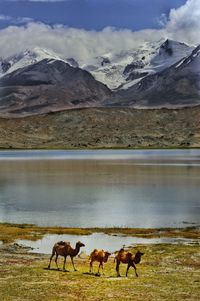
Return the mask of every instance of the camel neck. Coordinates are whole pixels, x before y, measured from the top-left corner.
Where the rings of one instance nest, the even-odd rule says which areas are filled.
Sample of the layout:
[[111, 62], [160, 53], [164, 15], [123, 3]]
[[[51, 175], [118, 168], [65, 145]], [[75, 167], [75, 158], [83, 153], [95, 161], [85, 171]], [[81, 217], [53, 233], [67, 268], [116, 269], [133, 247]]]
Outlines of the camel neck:
[[137, 265], [140, 261], [141, 259], [141, 257], [136, 254], [136, 256], [134, 257], [134, 261]]
[[75, 250], [76, 256], [78, 254], [80, 250], [80, 246], [78, 245], [76, 245]]

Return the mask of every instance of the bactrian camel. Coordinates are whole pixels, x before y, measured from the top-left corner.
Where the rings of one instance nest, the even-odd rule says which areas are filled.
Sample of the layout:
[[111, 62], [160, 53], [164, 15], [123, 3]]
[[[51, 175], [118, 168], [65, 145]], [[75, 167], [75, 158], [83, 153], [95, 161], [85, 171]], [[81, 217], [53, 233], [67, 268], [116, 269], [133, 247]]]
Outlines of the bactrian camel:
[[119, 266], [121, 262], [127, 264], [126, 276], [128, 275], [128, 271], [131, 266], [135, 269], [135, 273], [138, 278], [138, 276], [135, 264], [138, 264], [141, 260], [141, 256], [145, 254], [139, 251], [134, 255], [130, 252], [125, 251], [123, 248], [118, 252], [118, 253], [115, 258], [116, 262], [117, 262], [116, 265], [117, 276], [120, 277], [119, 268]]
[[92, 253], [90, 255], [90, 272], [92, 272], [93, 266], [93, 262], [95, 261], [99, 262], [98, 273], [99, 275], [100, 271], [100, 267], [102, 267], [102, 271], [104, 274], [103, 267], [103, 263], [106, 263], [108, 261], [108, 257], [112, 254], [111, 253], [107, 251], [94, 249]]
[[60, 242], [55, 243], [52, 250], [52, 254], [50, 258], [50, 263], [49, 261], [48, 269], [50, 269], [52, 257], [53, 259], [54, 255], [56, 255], [55, 262], [58, 269], [59, 269], [57, 262], [58, 257], [59, 255], [64, 257], [64, 259], [63, 270], [67, 270], [65, 268], [66, 260], [67, 256], [70, 256], [74, 271], [76, 271], [76, 267], [75, 269], [73, 258], [79, 253], [80, 249], [80, 248], [85, 246], [82, 242], [78, 241], [76, 244], [75, 249], [71, 247], [70, 242], [58, 241]]

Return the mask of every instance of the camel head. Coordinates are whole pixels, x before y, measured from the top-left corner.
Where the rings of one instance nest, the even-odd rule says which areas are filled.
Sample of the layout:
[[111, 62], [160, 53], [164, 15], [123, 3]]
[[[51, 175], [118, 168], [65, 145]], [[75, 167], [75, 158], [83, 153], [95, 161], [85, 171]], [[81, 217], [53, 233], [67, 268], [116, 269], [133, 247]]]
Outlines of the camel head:
[[139, 251], [137, 251], [136, 255], [135, 253], [134, 261], [136, 264], [140, 262], [141, 258], [142, 254], [143, 255], [145, 254]]
[[105, 256], [108, 257], [112, 254], [111, 253], [107, 251], [105, 251]]
[[78, 248], [83, 247], [86, 245], [81, 242], [79, 240], [76, 244], [76, 247], [80, 247]]
[[103, 261], [103, 262], [107, 262], [108, 261], [108, 257], [112, 254], [110, 252], [106, 251], [105, 250], [105, 255]]

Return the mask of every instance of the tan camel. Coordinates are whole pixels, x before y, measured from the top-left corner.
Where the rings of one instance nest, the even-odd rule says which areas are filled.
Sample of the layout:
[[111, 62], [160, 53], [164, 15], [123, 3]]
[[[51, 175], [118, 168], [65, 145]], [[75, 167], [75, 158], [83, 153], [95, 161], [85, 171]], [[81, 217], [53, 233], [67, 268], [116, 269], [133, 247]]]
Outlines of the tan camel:
[[115, 258], [115, 259], [117, 262], [116, 266], [117, 276], [120, 277], [119, 268], [120, 262], [127, 264], [126, 276], [127, 278], [129, 268], [132, 266], [135, 270], [135, 273], [138, 278], [138, 275], [136, 271], [136, 267], [135, 264], [138, 264], [141, 260], [141, 256], [145, 254], [139, 251], [137, 251], [136, 255], [135, 253], [135, 257], [131, 252], [128, 252], [126, 251], [122, 248], [118, 253]]
[[102, 267], [102, 271], [104, 275], [103, 267], [103, 263], [106, 263], [108, 261], [108, 257], [112, 254], [111, 253], [107, 251], [94, 249], [90, 256], [90, 272], [92, 272], [93, 268], [93, 262], [95, 261], [99, 262], [99, 265], [97, 274], [100, 274], [100, 267]]
[[52, 257], [53, 259], [54, 255], [56, 255], [55, 262], [58, 269], [59, 269], [57, 262], [58, 256], [60, 255], [64, 257], [63, 271], [65, 269], [66, 260], [67, 256], [70, 256], [71, 260], [74, 270], [75, 271], [76, 271], [76, 267], [75, 269], [73, 258], [79, 253], [81, 247], [84, 247], [85, 245], [79, 241], [76, 244], [75, 249], [71, 247], [70, 242], [65, 242], [61, 241], [56, 243], [55, 243], [54, 247], [53, 245], [52, 253], [48, 267], [48, 269], [50, 269]]

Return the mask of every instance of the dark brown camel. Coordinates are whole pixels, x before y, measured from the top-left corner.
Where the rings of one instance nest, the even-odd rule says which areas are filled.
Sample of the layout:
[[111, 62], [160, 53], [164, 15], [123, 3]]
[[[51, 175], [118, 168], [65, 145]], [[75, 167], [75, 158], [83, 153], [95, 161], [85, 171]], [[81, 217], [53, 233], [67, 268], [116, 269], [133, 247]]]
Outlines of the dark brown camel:
[[65, 242], [62, 241], [58, 242], [53, 246], [52, 253], [48, 267], [48, 269], [50, 269], [52, 257], [53, 259], [54, 255], [56, 255], [55, 262], [58, 269], [59, 269], [57, 262], [58, 256], [60, 255], [64, 257], [63, 271], [65, 268], [66, 260], [67, 256], [70, 256], [71, 260], [74, 270], [75, 272], [76, 270], [76, 269], [74, 265], [73, 259], [79, 252], [81, 247], [84, 247], [85, 245], [79, 241], [76, 244], [75, 249], [71, 247], [70, 242]]
[[115, 258], [116, 262], [117, 262], [116, 265], [117, 276], [120, 277], [119, 268], [119, 266], [121, 262], [127, 264], [126, 276], [127, 278], [129, 268], [132, 266], [135, 270], [135, 273], [138, 278], [138, 276], [135, 264], [138, 264], [141, 260], [141, 256], [145, 254], [138, 251], [137, 251], [136, 255], [135, 253], [135, 257], [131, 252], [128, 252], [126, 251], [122, 248], [118, 253]]
[[90, 272], [92, 272], [93, 266], [93, 262], [95, 261], [99, 262], [99, 265], [97, 274], [100, 274], [100, 267], [102, 267], [102, 271], [104, 274], [103, 267], [103, 263], [106, 263], [108, 261], [108, 257], [112, 254], [111, 253], [107, 251], [94, 249], [90, 256]]

